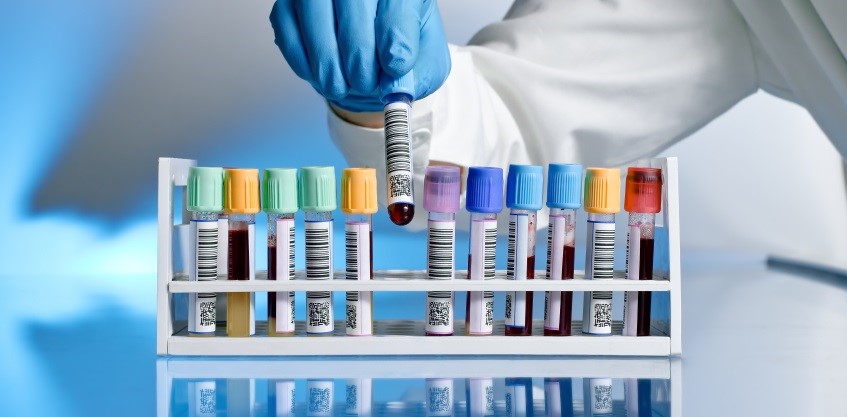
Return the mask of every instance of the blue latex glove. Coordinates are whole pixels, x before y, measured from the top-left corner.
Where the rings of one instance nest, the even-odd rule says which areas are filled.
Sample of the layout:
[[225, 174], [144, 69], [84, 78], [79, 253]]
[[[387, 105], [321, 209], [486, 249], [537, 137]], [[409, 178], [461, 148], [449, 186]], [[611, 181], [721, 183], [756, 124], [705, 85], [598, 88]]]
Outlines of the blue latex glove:
[[450, 70], [450, 58], [436, 0], [277, 0], [272, 9], [270, 18], [275, 34], [275, 41], [293, 71], [301, 78], [309, 82], [318, 93], [340, 107], [352, 111], [382, 111], [383, 105], [380, 99], [379, 78], [382, 72], [392, 77], [399, 77], [414, 69], [415, 99], [426, 97], [442, 85]]

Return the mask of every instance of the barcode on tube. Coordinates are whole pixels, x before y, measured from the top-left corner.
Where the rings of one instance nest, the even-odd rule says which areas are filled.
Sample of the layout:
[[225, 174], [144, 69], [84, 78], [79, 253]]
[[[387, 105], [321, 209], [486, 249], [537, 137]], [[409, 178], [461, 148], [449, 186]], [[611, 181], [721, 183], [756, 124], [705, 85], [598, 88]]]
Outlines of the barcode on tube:
[[428, 247], [427, 245], [428, 274], [430, 279], [453, 279], [454, 275], [454, 242], [455, 226], [454, 222], [429, 222]]
[[[355, 280], [358, 279], [359, 272], [358, 255], [358, 239], [357, 230], [345, 230], [346, 268], [346, 278]], [[350, 296], [348, 292], [348, 301]]]
[[516, 246], [516, 222], [514, 219], [510, 219], [508, 227], [508, 239], [507, 262], [507, 277], [510, 279], [515, 279], [515, 268]]
[[546, 275], [547, 279], [551, 279], [552, 250], [553, 242], [553, 232], [554, 228], [553, 221], [554, 219], [552, 215], [550, 218], [550, 223], [548, 227], [547, 236], [547, 249], [546, 254], [547, 258], [546, 269]]
[[197, 230], [196, 263], [196, 279], [200, 281], [213, 280], [217, 279], [218, 249], [218, 233], [217, 222], [196, 222]]
[[589, 260], [591, 264], [589, 270], [591, 274], [590, 278], [595, 279], [613, 279], [614, 254], [615, 234], [615, 223], [589, 223], [589, 227], [590, 233], [589, 238], [591, 241], [588, 246], [591, 253]]
[[305, 230], [306, 273], [306, 278], [316, 280], [327, 280], [332, 278], [332, 260], [331, 255], [332, 243], [331, 239], [332, 235], [332, 222], [307, 222]]
[[484, 250], [484, 279], [493, 279], [495, 275], [496, 238], [497, 229], [496, 224], [497, 226], [496, 221], [486, 222]]
[[295, 237], [294, 222], [292, 221], [288, 227], [288, 238], [289, 242], [288, 251], [288, 259], [289, 257], [288, 266], [288, 275], [290, 279], [294, 279], [295, 273]]
[[404, 103], [392, 103], [385, 107], [385, 123], [386, 171], [388, 179], [388, 190], [389, 204], [395, 199], [405, 198], [410, 202], [412, 197], [411, 184], [411, 140], [409, 115], [410, 107]]

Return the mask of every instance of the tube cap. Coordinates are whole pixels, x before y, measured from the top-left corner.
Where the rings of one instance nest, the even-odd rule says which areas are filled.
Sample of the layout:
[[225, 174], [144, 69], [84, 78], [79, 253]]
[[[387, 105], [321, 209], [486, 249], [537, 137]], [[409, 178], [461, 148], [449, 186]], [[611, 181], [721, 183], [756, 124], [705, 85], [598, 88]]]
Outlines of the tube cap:
[[449, 213], [454, 213], [459, 210], [460, 188], [460, 168], [451, 166], [427, 166], [424, 182], [424, 187], [423, 204], [425, 209], [430, 212]]
[[223, 211], [224, 172], [222, 168], [218, 167], [190, 167], [189, 170], [187, 188], [187, 210], [194, 212], [219, 212]]
[[577, 209], [581, 207], [582, 175], [582, 165], [576, 164], [549, 164], [548, 172], [547, 200], [546, 205], [551, 208], [566, 209]]
[[347, 168], [342, 171], [341, 186], [341, 209], [344, 214], [373, 214], [377, 212], [377, 182], [375, 169], [371, 168]]
[[225, 169], [225, 204], [224, 211], [229, 214], [255, 214], [260, 211], [259, 184], [258, 169]]
[[614, 214], [620, 211], [620, 170], [616, 168], [587, 168], [585, 175], [585, 194], [584, 201], [585, 211], [589, 213], [602, 214]]
[[332, 211], [337, 208], [336, 191], [336, 184], [334, 167], [328, 166], [322, 167], [305, 167], [300, 170], [299, 193], [300, 203], [300, 207], [303, 211], [322, 212]]
[[263, 186], [262, 193], [262, 205], [265, 213], [286, 214], [297, 213], [298, 207], [297, 170], [294, 168], [271, 168], [264, 170]]
[[662, 196], [662, 176], [661, 169], [656, 168], [628, 167], [625, 189], [625, 199], [624, 206], [627, 212], [642, 213], [657, 213], [661, 210]]
[[503, 204], [503, 169], [494, 167], [470, 167], [468, 172], [466, 198], [466, 208], [469, 212], [486, 213], [498, 213], [502, 210]]
[[543, 193], [543, 167], [534, 165], [523, 165], [511, 164], [507, 175], [506, 198], [506, 206], [512, 209], [536, 211], [542, 209]]
[[415, 81], [413, 71], [411, 69], [408, 73], [398, 78], [394, 78], [382, 72], [379, 80], [380, 96], [384, 103], [387, 95], [400, 93], [409, 95], [413, 100], [415, 97]]

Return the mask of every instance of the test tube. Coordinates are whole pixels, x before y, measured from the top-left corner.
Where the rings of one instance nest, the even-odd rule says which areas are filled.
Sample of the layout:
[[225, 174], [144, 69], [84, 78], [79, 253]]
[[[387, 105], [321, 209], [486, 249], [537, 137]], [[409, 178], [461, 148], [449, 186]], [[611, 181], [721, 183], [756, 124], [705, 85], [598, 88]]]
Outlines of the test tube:
[[[574, 278], [576, 209], [581, 206], [582, 176], [582, 166], [574, 164], [549, 164], [548, 172], [547, 205], [550, 209], [548, 231], [546, 275], [548, 280], [568, 280]], [[545, 297], [544, 336], [571, 336], [572, 306], [573, 293], [569, 291], [547, 291]]]
[[413, 196], [411, 132], [411, 105], [414, 98], [414, 79], [413, 72], [411, 71], [396, 79], [383, 74], [380, 78], [380, 88], [384, 109], [384, 125], [386, 166], [387, 208], [390, 219], [396, 225], [406, 225], [412, 221], [415, 211]]
[[[213, 281], [217, 279], [218, 268], [219, 235], [218, 220], [219, 214], [223, 209], [223, 181], [224, 173], [222, 168], [202, 167], [190, 167], [187, 186], [187, 210], [191, 212], [190, 231], [192, 242], [189, 259], [189, 281]], [[216, 329], [216, 293], [189, 293], [188, 334], [192, 336], [214, 336]]]
[[[342, 171], [341, 190], [341, 210], [346, 215], [345, 230], [346, 265], [346, 280], [371, 280], [373, 273], [373, 245], [372, 214], [377, 213], [376, 172], [374, 168], [349, 168]], [[350, 291], [346, 293], [346, 334], [352, 336], [368, 336], [373, 334], [373, 307], [372, 292]]]
[[[287, 281], [294, 279], [295, 263], [295, 229], [294, 214], [298, 211], [297, 190], [297, 170], [292, 168], [286, 169], [268, 169], [264, 170], [263, 193], [263, 209], [267, 213], [268, 223], [268, 238], [267, 242], [268, 264], [268, 280]], [[293, 291], [281, 291], [277, 292], [269, 291], [268, 296], [268, 336], [292, 336], [295, 331], [295, 295]]]
[[[333, 280], [333, 211], [337, 208], [335, 174], [334, 167], [325, 167], [303, 167], [300, 172], [299, 190], [300, 206], [304, 213], [305, 223], [306, 280]], [[309, 336], [332, 335], [334, 330], [332, 291], [307, 291], [307, 316], [306, 331]]]
[[[653, 273], [655, 215], [661, 210], [662, 194], [662, 177], [661, 170], [656, 168], [640, 168], [632, 167], [628, 169], [625, 187], [625, 196], [624, 209], [629, 212], [627, 258], [627, 278], [631, 280], [652, 280]], [[651, 299], [651, 291], [629, 291], [625, 293], [623, 335], [632, 336], [650, 336]]]
[[545, 405], [546, 417], [574, 417], [573, 405], [572, 382], [572, 378], [544, 378]]
[[[466, 209], [471, 213], [468, 264], [468, 280], [484, 280], [493, 279], [495, 275], [495, 268], [497, 225], [497, 215], [503, 208], [503, 172], [501, 168], [493, 167], [469, 167], [466, 191]], [[489, 335], [493, 333], [493, 313], [494, 295], [492, 291], [469, 291], [467, 295], [465, 328], [467, 335]]]
[[[537, 211], [541, 209], [543, 197], [543, 170], [542, 166], [511, 164], [507, 175], [506, 204], [510, 209], [509, 222], [507, 270], [507, 279], [522, 281], [534, 279], [535, 265], [535, 252], [537, 221]], [[530, 336], [532, 331], [533, 292], [513, 291], [506, 293], [505, 336]]]
[[[225, 210], [229, 218], [228, 245], [228, 280], [252, 280], [255, 276], [255, 234], [255, 214], [260, 211], [259, 194], [259, 181], [257, 169], [226, 169], [225, 174]], [[246, 337], [255, 334], [255, 294], [251, 292], [232, 292], [227, 295], [227, 335], [231, 337]]]
[[[585, 175], [584, 200], [585, 211], [588, 213], [585, 272], [585, 279], [596, 279], [609, 280], [613, 278], [615, 233], [615, 215], [620, 209], [620, 169], [588, 168]], [[584, 298], [582, 328], [583, 333], [598, 335], [610, 335], [612, 327], [612, 291], [585, 291]]]
[[509, 417], [525, 417], [534, 415], [534, 408], [532, 378], [523, 378], [505, 378], [505, 415]]
[[428, 417], [448, 417], [453, 415], [453, 403], [454, 399], [453, 388], [453, 380], [448, 378], [427, 378], [425, 382], [426, 387], [425, 394], [425, 415]]
[[[458, 167], [438, 166], [427, 167], [424, 183], [423, 204], [428, 213], [427, 270], [429, 279], [444, 280], [454, 280], [455, 232], [455, 214], [459, 208], [460, 186], [460, 171]], [[429, 291], [426, 296], [426, 313], [425, 334], [429, 336], [447, 336], [453, 334], [454, 299], [452, 291]]]

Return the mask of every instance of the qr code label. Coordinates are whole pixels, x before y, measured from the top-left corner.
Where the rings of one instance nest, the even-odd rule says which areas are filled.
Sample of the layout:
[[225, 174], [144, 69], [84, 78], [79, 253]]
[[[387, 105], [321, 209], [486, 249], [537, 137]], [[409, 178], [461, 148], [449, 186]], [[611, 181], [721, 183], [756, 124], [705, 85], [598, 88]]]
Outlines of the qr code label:
[[213, 298], [212, 300], [208, 301], [200, 301], [200, 323], [201, 327], [211, 326], [215, 326], [216, 322], [216, 315], [215, 302]]
[[346, 304], [346, 328], [348, 329], [355, 330], [357, 327], [357, 319], [358, 315], [357, 310], [357, 304]]
[[493, 300], [487, 300], [485, 303], [485, 318], [484, 322], [485, 326], [493, 326], [493, 320], [494, 312], [493, 314], [494, 308], [494, 304]]
[[307, 299], [308, 313], [307, 332], [312, 333], [324, 333], [333, 331], [332, 312], [332, 307], [331, 298], [320, 298], [316, 299]]
[[309, 390], [309, 404], [308, 409], [310, 414], [325, 415], [329, 415], [331, 412], [331, 395], [330, 388], [323, 388], [311, 387]]
[[392, 175], [388, 177], [389, 183], [389, 194], [392, 198], [396, 197], [407, 196], [411, 197], [411, 175], [405, 174], [400, 174]]
[[602, 328], [611, 327], [612, 321], [611, 315], [612, 313], [612, 307], [611, 303], [600, 302], [593, 305], [593, 326], [598, 328]]
[[446, 387], [430, 387], [428, 395], [428, 407], [430, 413], [438, 413], [449, 412], [451, 408], [451, 397], [450, 388], [445, 386]]
[[427, 303], [427, 307], [428, 314], [427, 321], [427, 325], [431, 327], [452, 327], [452, 304], [451, 300], [429, 299]]

